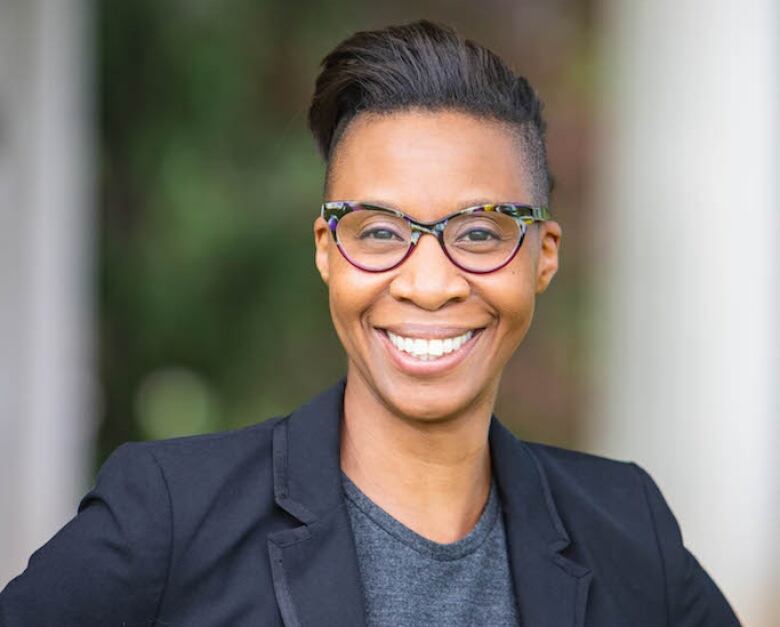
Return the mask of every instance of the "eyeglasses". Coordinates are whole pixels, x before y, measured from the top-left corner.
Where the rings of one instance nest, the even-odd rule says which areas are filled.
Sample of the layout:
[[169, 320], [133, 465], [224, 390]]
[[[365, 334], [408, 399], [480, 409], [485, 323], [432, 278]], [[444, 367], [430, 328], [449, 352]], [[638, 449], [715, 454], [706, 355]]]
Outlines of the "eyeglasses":
[[328, 201], [321, 206], [321, 215], [326, 222], [342, 255], [355, 267], [370, 272], [380, 272], [394, 269], [410, 256], [423, 233], [435, 236], [449, 260], [463, 271], [482, 274], [493, 272], [505, 266], [513, 259], [523, 242], [529, 224], [552, 219], [548, 208], [512, 203], [486, 204], [469, 207], [453, 213], [435, 222], [420, 222], [397, 210], [356, 201]]

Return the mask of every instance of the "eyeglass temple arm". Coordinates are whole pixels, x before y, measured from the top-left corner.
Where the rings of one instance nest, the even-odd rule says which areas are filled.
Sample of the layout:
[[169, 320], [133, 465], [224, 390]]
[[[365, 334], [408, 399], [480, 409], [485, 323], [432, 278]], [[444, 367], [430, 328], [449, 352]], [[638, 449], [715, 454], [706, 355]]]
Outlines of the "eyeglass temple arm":
[[548, 208], [546, 207], [535, 206], [531, 208], [531, 216], [534, 221], [542, 221], [551, 220], [552, 216]]

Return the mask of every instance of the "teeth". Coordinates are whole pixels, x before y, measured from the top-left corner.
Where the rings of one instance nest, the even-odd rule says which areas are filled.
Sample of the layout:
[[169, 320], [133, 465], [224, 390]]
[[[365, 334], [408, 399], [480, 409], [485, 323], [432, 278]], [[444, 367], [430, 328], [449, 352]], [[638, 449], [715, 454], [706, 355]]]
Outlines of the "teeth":
[[434, 339], [428, 340], [420, 338], [410, 338], [400, 336], [388, 331], [387, 334], [390, 340], [397, 349], [412, 355], [421, 360], [427, 361], [441, 357], [458, 349], [473, 336], [473, 331], [469, 331], [459, 336], [443, 339]]

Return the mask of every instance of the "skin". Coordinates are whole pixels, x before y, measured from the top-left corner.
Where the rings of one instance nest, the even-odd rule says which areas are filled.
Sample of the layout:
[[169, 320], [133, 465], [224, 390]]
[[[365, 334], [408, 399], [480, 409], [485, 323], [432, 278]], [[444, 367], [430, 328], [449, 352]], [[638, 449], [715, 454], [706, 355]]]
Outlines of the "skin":
[[[473, 528], [488, 498], [490, 479], [489, 425], [503, 368], [525, 336], [532, 319], [536, 295], [546, 289], [557, 270], [561, 228], [553, 220], [531, 226], [517, 255], [507, 266], [493, 273], [480, 275], [462, 271], [447, 259], [434, 237], [423, 235], [414, 253], [398, 268], [382, 273], [367, 273], [352, 266], [339, 252], [323, 219], [315, 220], [316, 265], [329, 290], [329, 303], [334, 326], [349, 358], [341, 439], [341, 468], [368, 497], [409, 528], [436, 542], [457, 542]], [[334, 153], [325, 200], [363, 200], [397, 208], [422, 221], [434, 221], [456, 210], [482, 202], [533, 202], [521, 152], [514, 135], [501, 123], [454, 111], [411, 110], [383, 115], [361, 114], [351, 123]], [[415, 363], [401, 355], [386, 339], [385, 329], [410, 337], [450, 337], [472, 329], [479, 329], [462, 356], [446, 368]]]

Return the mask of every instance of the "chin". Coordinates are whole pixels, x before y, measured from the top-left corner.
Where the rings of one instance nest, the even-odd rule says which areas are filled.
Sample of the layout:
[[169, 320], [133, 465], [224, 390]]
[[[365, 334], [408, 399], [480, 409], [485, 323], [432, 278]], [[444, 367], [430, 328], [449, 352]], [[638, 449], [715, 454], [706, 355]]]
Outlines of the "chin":
[[389, 385], [381, 392], [385, 402], [393, 413], [412, 422], [429, 424], [453, 420], [473, 407], [478, 401], [479, 393], [465, 388], [463, 385], [454, 385], [450, 382], [418, 381], [412, 381], [401, 384]]

